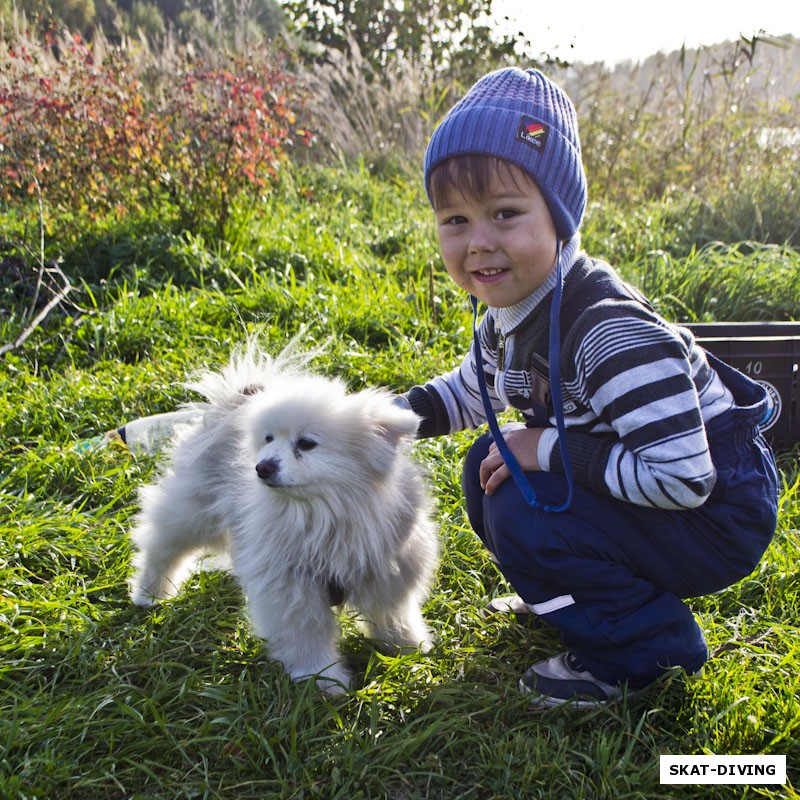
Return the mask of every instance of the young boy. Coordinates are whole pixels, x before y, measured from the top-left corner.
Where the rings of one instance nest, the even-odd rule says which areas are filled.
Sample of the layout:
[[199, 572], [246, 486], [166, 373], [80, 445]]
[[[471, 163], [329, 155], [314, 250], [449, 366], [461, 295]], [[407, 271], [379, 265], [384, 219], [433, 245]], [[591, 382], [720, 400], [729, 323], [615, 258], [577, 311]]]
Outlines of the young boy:
[[[505, 69], [486, 75], [454, 106], [433, 134], [425, 158], [425, 186], [434, 210], [443, 262], [451, 279], [489, 308], [476, 330], [472, 348], [458, 369], [410, 390], [404, 397], [422, 419], [419, 437], [440, 435], [488, 422], [493, 432], [477, 439], [465, 460], [463, 483], [468, 519], [521, 599], [509, 607], [532, 612], [558, 628], [568, 651], [534, 664], [520, 680], [534, 707], [602, 703], [618, 698], [624, 685], [643, 688], [673, 666], [697, 673], [709, 656], [703, 635], [683, 598], [714, 592], [732, 584], [754, 570], [777, 526], [778, 480], [773, 457], [757, 429], [767, 410], [764, 389], [700, 349], [689, 331], [666, 322], [607, 265], [581, 253], [579, 231], [586, 204], [586, 185], [574, 108], [564, 92], [537, 70]], [[510, 407], [518, 409], [526, 421], [498, 430], [493, 412]]]

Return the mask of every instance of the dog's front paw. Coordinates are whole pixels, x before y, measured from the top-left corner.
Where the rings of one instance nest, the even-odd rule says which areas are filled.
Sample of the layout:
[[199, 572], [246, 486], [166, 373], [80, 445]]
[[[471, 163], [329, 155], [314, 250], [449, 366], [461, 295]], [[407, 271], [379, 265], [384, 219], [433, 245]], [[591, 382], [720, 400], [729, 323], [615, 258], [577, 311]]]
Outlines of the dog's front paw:
[[327, 695], [332, 696], [344, 696], [351, 687], [349, 679], [345, 682], [338, 680], [334, 680], [329, 677], [323, 677], [321, 676], [316, 678], [317, 687]]
[[319, 689], [330, 695], [343, 695], [352, 687], [352, 676], [350, 670], [340, 662], [336, 662], [318, 674], [315, 679]]
[[434, 648], [433, 635], [419, 613], [416, 618], [384, 619], [377, 622], [370, 620], [364, 620], [365, 633], [372, 639], [379, 650], [390, 655], [406, 654], [418, 651], [425, 655]]
[[351, 687], [352, 676], [349, 670], [339, 661], [316, 673], [310, 671], [292, 670], [291, 676], [296, 682], [314, 679], [318, 688], [327, 694], [333, 696], [345, 694]]

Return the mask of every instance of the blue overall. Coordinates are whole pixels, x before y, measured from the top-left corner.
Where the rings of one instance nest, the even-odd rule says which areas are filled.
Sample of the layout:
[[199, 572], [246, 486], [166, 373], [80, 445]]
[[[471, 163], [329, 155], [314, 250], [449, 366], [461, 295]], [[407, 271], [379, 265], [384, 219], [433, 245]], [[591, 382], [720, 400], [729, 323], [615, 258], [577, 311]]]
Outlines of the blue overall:
[[[496, 559], [501, 572], [531, 609], [559, 630], [566, 645], [595, 677], [610, 684], [625, 681], [634, 689], [650, 683], [670, 667], [678, 666], [695, 673], [709, 657], [704, 637], [689, 608], [681, 599], [716, 592], [742, 579], [756, 567], [776, 528], [779, 483], [772, 453], [757, 429], [766, 408], [763, 388], [709, 354], [709, 360], [733, 394], [737, 406], [707, 424], [710, 451], [718, 475], [711, 495], [699, 509], [677, 511], [638, 506], [576, 486], [570, 507], [559, 514], [528, 506], [513, 480], [507, 479], [491, 497], [480, 488], [479, 467], [493, 439], [489, 433], [476, 440], [465, 459], [463, 487], [470, 524]], [[565, 493], [564, 475], [531, 471], [525, 475], [543, 504], [559, 505]]]

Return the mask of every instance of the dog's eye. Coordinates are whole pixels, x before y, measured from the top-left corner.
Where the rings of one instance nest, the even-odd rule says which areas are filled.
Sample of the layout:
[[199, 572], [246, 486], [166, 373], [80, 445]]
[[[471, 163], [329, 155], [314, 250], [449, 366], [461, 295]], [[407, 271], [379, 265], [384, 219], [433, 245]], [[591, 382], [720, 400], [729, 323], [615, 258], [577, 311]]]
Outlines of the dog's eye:
[[317, 442], [311, 439], [303, 437], [297, 440], [297, 449], [302, 452], [306, 452], [312, 450], [317, 447]]
[[265, 442], [267, 443], [271, 443], [274, 441], [274, 437], [271, 435], [266, 435], [265, 438]]

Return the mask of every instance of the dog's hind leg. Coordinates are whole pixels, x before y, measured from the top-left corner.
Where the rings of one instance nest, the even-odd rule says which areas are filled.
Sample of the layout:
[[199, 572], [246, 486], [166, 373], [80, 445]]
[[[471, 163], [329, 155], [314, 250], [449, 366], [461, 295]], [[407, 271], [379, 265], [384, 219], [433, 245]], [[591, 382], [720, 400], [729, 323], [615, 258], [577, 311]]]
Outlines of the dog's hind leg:
[[386, 652], [405, 651], [419, 649], [425, 654], [432, 649], [432, 634], [422, 615], [419, 602], [413, 597], [406, 597], [391, 609], [380, 603], [361, 608], [365, 632], [378, 648]]
[[143, 489], [142, 510], [130, 537], [137, 551], [133, 557], [133, 572], [130, 582], [130, 597], [136, 605], [149, 606], [175, 595], [183, 582], [190, 574], [199, 556], [205, 553], [223, 549], [225, 540], [219, 521], [214, 519], [197, 496], [181, 495], [174, 486], [165, 491], [162, 485]]

